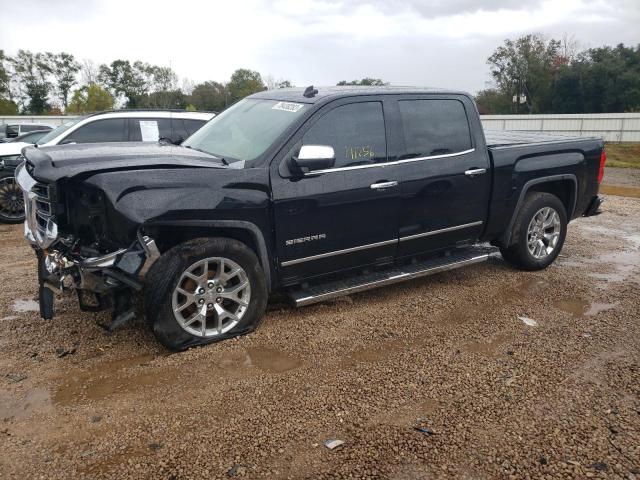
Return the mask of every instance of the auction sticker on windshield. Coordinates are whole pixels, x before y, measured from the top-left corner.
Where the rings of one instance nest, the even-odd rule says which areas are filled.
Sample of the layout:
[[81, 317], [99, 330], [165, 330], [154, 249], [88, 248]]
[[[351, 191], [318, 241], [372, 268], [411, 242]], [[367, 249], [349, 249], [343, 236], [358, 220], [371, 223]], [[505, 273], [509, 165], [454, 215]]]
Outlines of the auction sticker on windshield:
[[304, 105], [305, 104], [301, 104], [289, 102], [277, 102], [272, 108], [272, 109], [286, 111], [294, 113], [301, 109]]

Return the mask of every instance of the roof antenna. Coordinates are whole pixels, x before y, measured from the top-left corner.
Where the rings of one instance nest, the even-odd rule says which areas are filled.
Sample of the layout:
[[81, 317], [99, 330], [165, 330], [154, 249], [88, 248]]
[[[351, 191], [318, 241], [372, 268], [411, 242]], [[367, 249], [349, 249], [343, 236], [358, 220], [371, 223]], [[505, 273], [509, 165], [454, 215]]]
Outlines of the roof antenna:
[[313, 87], [313, 85], [311, 85], [306, 88], [303, 94], [303, 96], [307, 98], [311, 98], [318, 94], [318, 90]]

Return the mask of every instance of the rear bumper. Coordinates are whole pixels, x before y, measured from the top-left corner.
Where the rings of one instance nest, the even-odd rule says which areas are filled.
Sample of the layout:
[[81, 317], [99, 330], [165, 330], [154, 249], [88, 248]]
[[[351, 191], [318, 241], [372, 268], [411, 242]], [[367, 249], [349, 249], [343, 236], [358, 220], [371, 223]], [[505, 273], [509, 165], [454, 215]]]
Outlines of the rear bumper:
[[601, 213], [600, 208], [600, 207], [604, 201], [601, 196], [595, 196], [592, 200], [589, 206], [586, 210], [584, 214], [584, 216], [592, 216], [597, 215]]

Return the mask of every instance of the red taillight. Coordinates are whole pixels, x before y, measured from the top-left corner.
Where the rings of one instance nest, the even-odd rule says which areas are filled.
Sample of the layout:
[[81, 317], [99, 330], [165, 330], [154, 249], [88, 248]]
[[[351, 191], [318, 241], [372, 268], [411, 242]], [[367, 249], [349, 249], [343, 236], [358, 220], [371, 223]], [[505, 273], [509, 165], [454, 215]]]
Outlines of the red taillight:
[[600, 162], [598, 176], [598, 183], [599, 185], [602, 181], [604, 175], [604, 171], [606, 162], [606, 152], [604, 148], [603, 148], [600, 159]]

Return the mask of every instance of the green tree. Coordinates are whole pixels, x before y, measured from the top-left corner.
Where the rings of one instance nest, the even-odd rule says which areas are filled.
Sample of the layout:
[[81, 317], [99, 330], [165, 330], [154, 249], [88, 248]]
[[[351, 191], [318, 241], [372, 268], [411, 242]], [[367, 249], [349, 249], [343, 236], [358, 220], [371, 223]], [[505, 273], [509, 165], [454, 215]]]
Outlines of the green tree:
[[640, 45], [634, 48], [620, 44], [614, 48], [604, 47], [589, 49], [580, 56], [574, 67], [576, 74], [580, 79], [580, 92], [584, 100], [585, 112], [617, 112], [636, 111], [640, 110]]
[[71, 90], [77, 82], [77, 75], [80, 70], [80, 65], [75, 59], [73, 55], [64, 52], [56, 54], [48, 53], [50, 60], [52, 74], [56, 82], [56, 91], [65, 111], [68, 105], [68, 97]]
[[0, 98], [11, 100], [12, 99], [10, 85], [10, 75], [9, 70], [8, 59], [5, 55], [4, 51], [0, 49]]
[[512, 100], [510, 96], [503, 93], [493, 88], [483, 90], [479, 91], [475, 97], [476, 103], [480, 114], [506, 114], [510, 113]]
[[19, 111], [18, 106], [11, 100], [3, 98], [0, 98], [0, 115], [18, 115]]
[[72, 96], [67, 109], [67, 113], [82, 114], [108, 110], [113, 109], [114, 103], [114, 98], [107, 90], [94, 83], [76, 90]]
[[52, 71], [52, 67], [48, 55], [41, 53], [34, 53], [24, 50], [19, 50], [16, 56], [10, 59], [16, 79], [24, 89], [22, 94], [23, 98], [23, 103], [26, 103], [25, 112], [33, 114], [39, 114], [46, 113], [50, 108], [48, 97], [52, 87], [49, 77]]
[[504, 44], [496, 49], [486, 62], [490, 65], [491, 74], [499, 91], [505, 95], [525, 99], [524, 105], [519, 102], [514, 103], [516, 113], [523, 109], [525, 113], [543, 113], [551, 111], [552, 99], [552, 88], [557, 70], [566, 60], [560, 55], [561, 49], [561, 41], [552, 39], [548, 41], [539, 35], [530, 34], [514, 40], [506, 39]]
[[99, 81], [107, 87], [115, 98], [124, 97], [127, 108], [136, 108], [139, 98], [148, 92], [148, 86], [145, 82], [145, 78], [139, 68], [135, 68], [128, 60], [123, 60], [119, 59], [114, 61], [109, 65], [104, 64], [100, 66], [98, 75]]
[[152, 92], [138, 97], [137, 104], [139, 108], [156, 109], [184, 109], [186, 106], [188, 97], [180, 90], [172, 90], [168, 91], [162, 90], [163, 91]]
[[229, 103], [232, 103], [254, 93], [266, 90], [266, 87], [262, 80], [260, 73], [247, 69], [237, 69], [232, 75], [227, 87], [229, 94]]
[[183, 109], [186, 105], [186, 95], [178, 89], [178, 76], [171, 68], [153, 65], [137, 61], [133, 63], [133, 67], [144, 80], [144, 82], [147, 87], [147, 93], [140, 95], [136, 102], [139, 108], [178, 108]]
[[370, 78], [367, 77], [360, 80], [353, 80], [348, 82], [344, 80], [337, 83], [337, 86], [385, 86], [389, 83], [385, 83], [382, 79]]
[[223, 84], [213, 81], [206, 81], [206, 82], [196, 85], [188, 99], [189, 103], [194, 106], [197, 110], [211, 111], [218, 112], [224, 109], [228, 101], [229, 92]]

